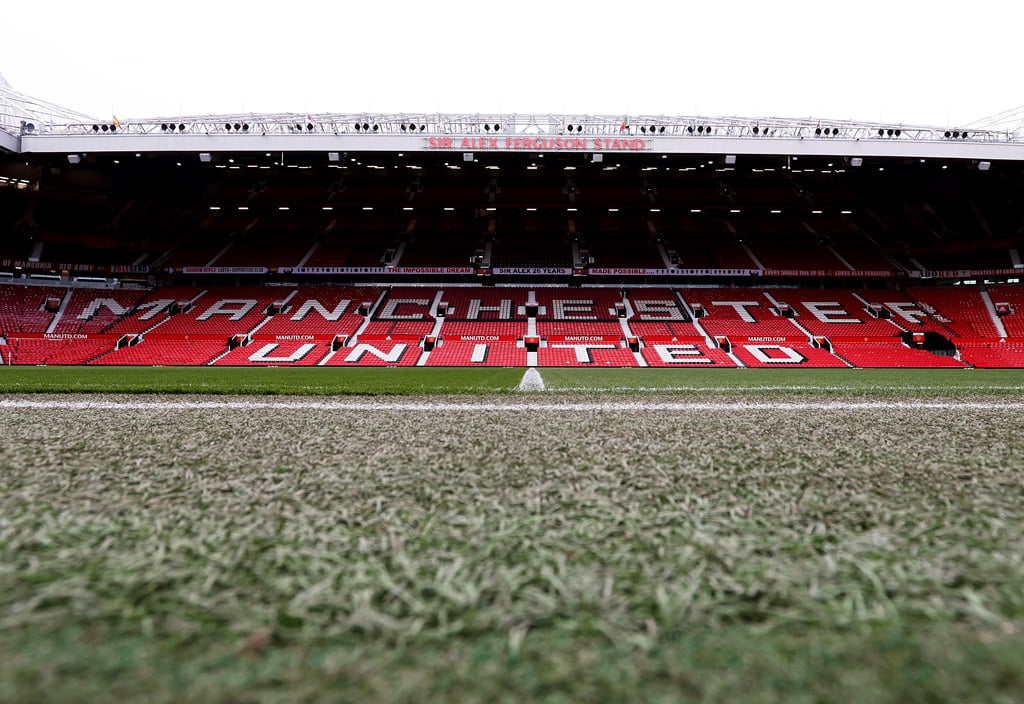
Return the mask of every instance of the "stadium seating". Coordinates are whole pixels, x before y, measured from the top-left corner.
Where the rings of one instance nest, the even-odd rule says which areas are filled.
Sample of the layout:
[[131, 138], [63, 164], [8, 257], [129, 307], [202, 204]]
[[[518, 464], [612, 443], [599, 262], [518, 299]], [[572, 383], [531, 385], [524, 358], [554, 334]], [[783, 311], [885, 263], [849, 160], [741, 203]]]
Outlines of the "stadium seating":
[[538, 306], [536, 329], [541, 338], [588, 337], [600, 336], [613, 339], [624, 338], [623, 328], [619, 321], [616, 305], [623, 306], [622, 293], [613, 289], [546, 289], [535, 290], [535, 301]]
[[1024, 342], [981, 342], [972, 340], [964, 342], [958, 342], [962, 361], [979, 368], [1024, 368]]
[[367, 287], [347, 287], [303, 286], [299, 287], [281, 287], [279, 301], [286, 301], [285, 311], [268, 316], [257, 330], [260, 336], [320, 335], [331, 336], [352, 336], [366, 318], [358, 312], [360, 306], [366, 303], [373, 304], [381, 297], [384, 289]]
[[740, 339], [756, 338], [759, 343], [790, 339], [807, 340], [808, 335], [789, 318], [784, 317], [773, 310], [773, 303], [761, 289], [717, 289], [688, 289], [678, 291], [686, 303], [691, 308], [696, 304], [706, 312], [705, 316], [697, 319], [697, 324], [712, 337], [719, 336]]
[[848, 367], [848, 364], [827, 350], [813, 347], [805, 343], [788, 341], [784, 343], [741, 343], [732, 346], [732, 352], [746, 367], [785, 367], [794, 366], [817, 367]]
[[143, 300], [150, 291], [144, 290], [110, 290], [85, 288], [72, 290], [72, 294], [53, 329], [53, 333], [106, 333]]
[[434, 306], [439, 293], [438, 289], [431, 287], [422, 288], [414, 287], [394, 287], [388, 291], [373, 313], [372, 317], [360, 333], [361, 339], [418, 339], [430, 333], [436, 325]]
[[996, 285], [988, 287], [989, 295], [993, 303], [997, 306], [1001, 304], [1009, 304], [1008, 312], [1000, 317], [1006, 332], [1007, 337], [1018, 338], [1024, 338], [1024, 288], [1019, 286]]
[[873, 341], [871, 342], [838, 342], [833, 345], [835, 353], [855, 366], [872, 368], [917, 367], [965, 367], [964, 363], [952, 357], [938, 355], [922, 350], [909, 347], [902, 343], [892, 342]]
[[523, 367], [527, 365], [527, 353], [525, 347], [509, 341], [450, 341], [445, 338], [441, 346], [436, 347], [429, 355], [426, 366], [498, 366]]
[[147, 339], [135, 345], [123, 347], [93, 361], [92, 364], [115, 365], [147, 365], [186, 366], [204, 365], [228, 350], [226, 340], [206, 340], [158, 339]]
[[647, 365], [653, 367], [735, 367], [739, 366], [736, 361], [721, 349], [709, 346], [702, 342], [658, 342], [647, 344], [641, 348], [641, 353]]
[[56, 287], [27, 285], [0, 285], [0, 334], [8, 334], [16, 332], [29, 332], [40, 333], [45, 332], [54, 319], [56, 313], [46, 310], [47, 301], [55, 301], [59, 304], [68, 293], [68, 289]]
[[113, 349], [115, 342], [110, 339], [39, 339], [11, 338], [6, 346], [0, 346], [0, 354], [5, 364], [40, 365], [75, 365], [87, 363]]
[[247, 345], [237, 347], [213, 362], [215, 366], [311, 366], [319, 363], [331, 350], [331, 342], [309, 340], [256, 340]]
[[343, 347], [338, 350], [321, 362], [325, 366], [412, 366], [416, 364], [423, 352], [422, 348], [414, 341], [397, 341], [375, 340], [366, 342], [361, 342], [351, 347]]
[[632, 352], [617, 342], [608, 340], [599, 342], [550, 342], [538, 350], [538, 366], [555, 366], [560, 367], [583, 366], [637, 366], [636, 358]]
[[992, 314], [986, 306], [981, 291], [973, 287], [957, 287], [953, 288], [912, 288], [905, 291], [908, 297], [920, 303], [921, 310], [935, 311], [934, 315], [941, 317], [943, 327], [956, 338], [994, 338], [1001, 337]]
[[[608, 287], [356, 286], [171, 286], [151, 290], [42, 286], [0, 283], [0, 319], [4, 361], [17, 364], [332, 365], [524, 366], [533, 358], [539, 366], [695, 366], [1024, 367], [1024, 290], [1011, 286], [989, 286], [987, 295], [979, 288], [914, 286], [904, 291], [885, 289], [725, 288]], [[540, 340], [535, 358], [528, 355], [524, 341], [530, 335]]]

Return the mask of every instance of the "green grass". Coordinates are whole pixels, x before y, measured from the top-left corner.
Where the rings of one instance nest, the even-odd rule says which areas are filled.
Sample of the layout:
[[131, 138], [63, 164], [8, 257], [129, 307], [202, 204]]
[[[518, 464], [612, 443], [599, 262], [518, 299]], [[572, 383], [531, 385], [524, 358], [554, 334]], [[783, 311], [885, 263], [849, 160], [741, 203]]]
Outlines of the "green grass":
[[[13, 367], [0, 367], [0, 393], [128, 393], [346, 395], [485, 393], [512, 392], [518, 385], [525, 370], [512, 368], [342, 368], [297, 367], [277, 368], [237, 367]], [[931, 395], [983, 392], [1014, 395], [1024, 391], [1024, 370], [905, 369], [674, 369], [540, 368], [548, 389], [600, 392], [660, 389], [683, 394], [709, 389], [717, 392], [818, 394], [831, 389], [866, 394], [918, 393]]]
[[0, 407], [0, 701], [526, 701], [1019, 701], [1024, 693], [1024, 437], [1015, 408], [821, 410], [508, 412], [239, 408], [118, 410]]
[[503, 368], [448, 369], [444, 368], [346, 368], [294, 367], [281, 368], [239, 367], [110, 367], [92, 366], [22, 367], [0, 367], [0, 393], [86, 393], [255, 394], [320, 395], [447, 393], [494, 393], [514, 389], [522, 378], [523, 370]]

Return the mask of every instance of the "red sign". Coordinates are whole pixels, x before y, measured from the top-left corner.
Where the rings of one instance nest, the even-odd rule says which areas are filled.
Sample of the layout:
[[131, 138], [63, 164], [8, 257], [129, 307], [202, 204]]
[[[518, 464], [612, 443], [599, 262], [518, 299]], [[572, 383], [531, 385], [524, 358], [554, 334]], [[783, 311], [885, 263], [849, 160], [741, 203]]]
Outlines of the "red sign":
[[639, 151], [648, 149], [652, 146], [646, 140], [638, 138], [602, 138], [510, 136], [506, 137], [443, 137], [437, 136], [427, 138], [427, 149], [475, 150], [481, 151], [492, 150], [503, 150], [558, 151], [562, 150], [587, 151]]

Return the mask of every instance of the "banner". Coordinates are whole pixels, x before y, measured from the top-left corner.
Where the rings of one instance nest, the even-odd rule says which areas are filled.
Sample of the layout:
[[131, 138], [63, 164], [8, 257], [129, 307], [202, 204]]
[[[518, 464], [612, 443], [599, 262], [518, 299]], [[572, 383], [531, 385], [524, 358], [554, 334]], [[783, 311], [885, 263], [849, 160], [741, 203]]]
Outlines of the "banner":
[[508, 342], [515, 341], [519, 338], [513, 335], [443, 335], [442, 337], [445, 342]]
[[475, 269], [471, 267], [277, 267], [277, 271], [282, 274], [307, 275], [340, 275], [363, 274], [393, 274], [406, 275], [429, 274], [458, 275], [469, 275], [475, 273]]
[[549, 342], [576, 342], [580, 343], [595, 342], [620, 342], [624, 337], [624, 335], [616, 335], [612, 336], [606, 335], [548, 335], [543, 337]]
[[120, 338], [121, 334], [99, 333], [43, 333], [21, 332], [13, 332], [6, 335], [7, 339], [37, 339], [53, 341], [104, 340], [116, 340]]
[[706, 343], [706, 338], [699, 336], [680, 336], [658, 335], [641, 336], [645, 344], [660, 343], [695, 344], [702, 344]]
[[654, 276], [748, 276], [760, 274], [762, 270], [756, 269], [681, 269], [651, 268], [604, 268], [592, 267], [587, 270], [590, 275], [624, 275], [629, 276], [633, 275]]
[[[265, 274], [269, 272], [268, 267], [182, 267], [181, 272], [187, 274]], [[174, 268], [169, 271], [173, 272]]]
[[359, 342], [372, 341], [414, 341], [418, 342], [425, 335], [413, 334], [391, 333], [389, 334], [363, 334], [357, 336]]
[[730, 342], [734, 344], [739, 343], [794, 343], [799, 342], [804, 343], [808, 343], [808, 336], [804, 335], [763, 336], [741, 336], [727, 335]]
[[923, 271], [925, 272], [913, 271], [909, 272], [908, 276], [912, 278], [956, 278], [980, 276], [1024, 275], [1024, 268], [1003, 268], [999, 269], [949, 270]]
[[895, 272], [884, 270], [850, 270], [846, 269], [840, 270], [808, 269], [763, 269], [760, 273], [765, 276], [801, 276], [808, 277], [869, 278], [888, 278], [895, 277]]
[[573, 269], [569, 267], [498, 267], [491, 270], [493, 273], [499, 275], [568, 275], [573, 273]]
[[262, 341], [279, 342], [292, 341], [315, 342], [331, 342], [339, 335], [327, 334], [263, 334], [257, 333], [250, 336], [252, 341]]

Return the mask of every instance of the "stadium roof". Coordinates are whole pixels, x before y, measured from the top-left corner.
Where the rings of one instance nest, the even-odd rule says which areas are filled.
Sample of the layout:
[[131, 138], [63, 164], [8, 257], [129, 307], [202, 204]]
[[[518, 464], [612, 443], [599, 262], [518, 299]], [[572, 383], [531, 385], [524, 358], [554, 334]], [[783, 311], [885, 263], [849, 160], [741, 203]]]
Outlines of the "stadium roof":
[[240, 113], [101, 120], [16, 92], [0, 75], [0, 148], [11, 152], [51, 154], [145, 152], [205, 153], [224, 152], [460, 152], [587, 153], [766, 155], [931, 158], [987, 160], [1024, 160], [1024, 107], [959, 128], [808, 118], [635, 115], [506, 114]]

